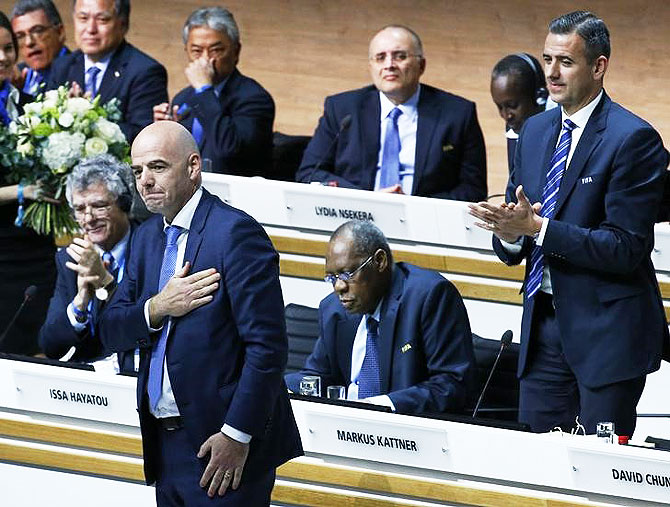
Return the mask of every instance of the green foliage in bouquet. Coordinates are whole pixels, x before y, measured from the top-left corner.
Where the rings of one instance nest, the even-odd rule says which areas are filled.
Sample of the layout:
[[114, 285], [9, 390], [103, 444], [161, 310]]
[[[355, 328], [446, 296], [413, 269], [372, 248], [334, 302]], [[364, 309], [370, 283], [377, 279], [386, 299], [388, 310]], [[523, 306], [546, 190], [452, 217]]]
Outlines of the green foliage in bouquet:
[[41, 234], [51, 234], [57, 236], [76, 233], [79, 229], [65, 200], [65, 182], [68, 175], [81, 158], [107, 153], [122, 161], [129, 162], [129, 144], [117, 123], [121, 117], [117, 98], [103, 105], [99, 105], [99, 96], [92, 100], [82, 97], [69, 97], [69, 86], [62, 86], [57, 89], [40, 94], [35, 101], [24, 106], [24, 114], [5, 128], [0, 128], [0, 163], [5, 169], [7, 183], [39, 184], [44, 194], [58, 200], [59, 204], [42, 201], [36, 201], [29, 205], [23, 218], [23, 225], [30, 227]]

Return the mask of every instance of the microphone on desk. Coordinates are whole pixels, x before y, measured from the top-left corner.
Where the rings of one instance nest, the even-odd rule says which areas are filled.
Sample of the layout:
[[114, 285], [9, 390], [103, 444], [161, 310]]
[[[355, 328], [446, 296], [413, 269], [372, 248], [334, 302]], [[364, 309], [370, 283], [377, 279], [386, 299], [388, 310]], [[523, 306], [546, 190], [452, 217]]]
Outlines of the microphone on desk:
[[337, 132], [327, 150], [318, 162], [313, 168], [307, 181], [308, 184], [311, 184], [313, 177], [317, 170], [321, 167], [327, 156], [331, 153], [341, 134], [349, 128], [351, 124], [352, 120], [352, 114], [347, 114], [342, 118], [338, 132]]
[[29, 285], [26, 289], [24, 293], [24, 298], [18, 309], [13, 316], [9, 323], [0, 337], [0, 345], [1, 345], [9, 331], [12, 327], [25, 306], [29, 301], [33, 300], [39, 289], [34, 285]]
[[501, 345], [494, 363], [490, 371], [487, 379], [479, 397], [473, 412], [472, 417], [476, 417], [485, 393], [488, 387], [497, 366], [501, 356], [504, 349], [511, 344], [513, 337], [513, 333], [510, 329], [504, 332], [501, 338]]

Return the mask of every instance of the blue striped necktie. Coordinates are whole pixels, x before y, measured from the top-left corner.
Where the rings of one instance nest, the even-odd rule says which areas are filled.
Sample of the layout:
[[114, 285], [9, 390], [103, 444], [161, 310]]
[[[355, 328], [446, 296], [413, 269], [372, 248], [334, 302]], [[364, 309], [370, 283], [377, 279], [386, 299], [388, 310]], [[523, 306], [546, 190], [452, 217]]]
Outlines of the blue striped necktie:
[[[558, 193], [563, 175], [567, 167], [567, 160], [571, 145], [571, 138], [572, 130], [578, 126], [570, 120], [565, 118], [558, 144], [551, 159], [548, 173], [542, 196], [542, 206], [540, 214], [542, 217], [553, 218], [554, 216]], [[544, 267], [544, 257], [541, 247], [535, 244], [531, 253], [531, 269], [526, 284], [526, 292], [527, 298], [533, 297], [541, 287]]]
[[[155, 410], [162, 391], [163, 371], [168, 333], [170, 327], [169, 321], [165, 320], [159, 340], [154, 344], [151, 355], [148, 383], [147, 388], [151, 410]], [[160, 292], [174, 274], [176, 267], [177, 254], [178, 250], [177, 240], [184, 229], [178, 226], [168, 226], [165, 231], [167, 236], [167, 240], [160, 275], [158, 291]]]
[[400, 165], [399, 156], [401, 147], [400, 142], [398, 126], [398, 117], [403, 113], [400, 109], [396, 107], [392, 109], [387, 117], [389, 121], [386, 128], [383, 150], [379, 189], [387, 188], [400, 183]]
[[359, 375], [359, 383], [358, 398], [361, 399], [367, 398], [381, 394], [380, 372], [378, 356], [378, 348], [377, 344], [378, 338], [378, 322], [372, 317], [367, 318], [367, 330], [366, 351]]
[[86, 74], [85, 87], [85, 92], [89, 92], [92, 100], [97, 94], [97, 77], [101, 70], [101, 69], [96, 66], [91, 66], [88, 70]]

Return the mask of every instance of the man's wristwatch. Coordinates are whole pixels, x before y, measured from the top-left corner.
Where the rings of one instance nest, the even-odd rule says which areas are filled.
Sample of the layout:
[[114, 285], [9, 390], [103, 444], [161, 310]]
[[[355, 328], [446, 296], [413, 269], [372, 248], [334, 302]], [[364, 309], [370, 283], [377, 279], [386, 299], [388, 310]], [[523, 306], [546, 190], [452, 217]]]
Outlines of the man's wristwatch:
[[116, 282], [113, 277], [110, 282], [103, 286], [95, 290], [95, 294], [96, 298], [102, 301], [106, 301], [113, 290]]

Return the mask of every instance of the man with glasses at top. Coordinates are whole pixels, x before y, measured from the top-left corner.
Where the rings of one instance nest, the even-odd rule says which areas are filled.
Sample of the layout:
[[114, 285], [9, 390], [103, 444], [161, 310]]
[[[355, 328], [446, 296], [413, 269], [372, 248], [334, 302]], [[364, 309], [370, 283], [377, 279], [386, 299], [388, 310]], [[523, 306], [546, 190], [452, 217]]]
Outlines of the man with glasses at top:
[[438, 273], [401, 262], [394, 264], [390, 247], [382, 232], [370, 222], [350, 221], [339, 227], [330, 238], [326, 259], [326, 281], [333, 285], [334, 292], [325, 298], [319, 306], [320, 335], [301, 372], [286, 375], [287, 386], [293, 391], [298, 392], [300, 381], [304, 375], [320, 375], [323, 390], [333, 384], [347, 387], [347, 398], [387, 406], [399, 413], [413, 413], [459, 411], [463, 408], [472, 373], [473, 359], [472, 339], [468, 317], [462, 298], [454, 286]]
[[410, 28], [399, 25], [391, 25], [384, 28], [373, 37], [369, 47], [369, 68], [373, 85], [326, 98], [323, 115], [303, 157], [295, 180], [306, 183], [319, 182], [326, 185], [467, 201], [482, 200], [487, 195], [485, 146], [474, 103], [457, 96], [418, 82], [426, 67], [421, 40]]
[[51, 0], [20, 0], [15, 3], [11, 13], [11, 23], [19, 44], [20, 57], [23, 61], [18, 67], [19, 72], [14, 80], [14, 84], [24, 92], [34, 97], [40, 92], [40, 85], [45, 84], [49, 78], [52, 62], [59, 57], [69, 53], [68, 49], [65, 45], [65, 31], [60, 14]]
[[[91, 362], [111, 355], [102, 346], [96, 327], [105, 303], [125, 274], [126, 259], [131, 248], [133, 228], [129, 216], [132, 199], [130, 168], [109, 155], [103, 154], [81, 161], [67, 178], [66, 197], [84, 234], [84, 238], [75, 238], [69, 246], [55, 254], [58, 276], [54, 293], [50, 303], [47, 318], [39, 333], [39, 344], [48, 357], [65, 361]], [[116, 371], [131, 372], [137, 370], [134, 351], [120, 352], [112, 363]]]

